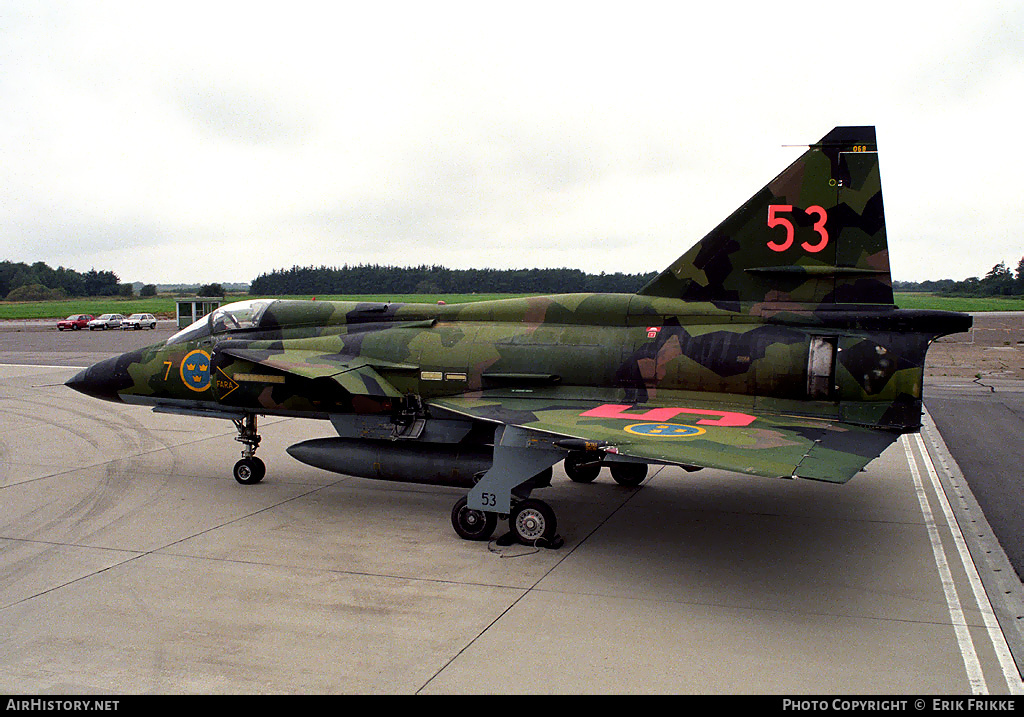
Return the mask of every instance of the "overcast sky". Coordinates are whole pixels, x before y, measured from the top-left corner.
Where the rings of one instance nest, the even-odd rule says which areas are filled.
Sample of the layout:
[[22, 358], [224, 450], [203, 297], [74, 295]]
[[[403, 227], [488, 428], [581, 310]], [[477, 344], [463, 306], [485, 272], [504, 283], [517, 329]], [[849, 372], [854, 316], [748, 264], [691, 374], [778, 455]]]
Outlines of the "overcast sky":
[[980, 276], [1001, 260], [1014, 269], [1024, 253], [1024, 3], [1014, 2], [699, 3], [679, 2], [321, 2], [57, 2], [0, 0], [0, 259], [115, 271], [124, 282], [246, 282], [275, 268], [366, 263], [506, 268], [571, 267], [593, 272], [659, 272], [800, 154], [796, 144], [815, 142], [836, 125], [874, 124], [877, 129], [893, 277], [899, 281]]

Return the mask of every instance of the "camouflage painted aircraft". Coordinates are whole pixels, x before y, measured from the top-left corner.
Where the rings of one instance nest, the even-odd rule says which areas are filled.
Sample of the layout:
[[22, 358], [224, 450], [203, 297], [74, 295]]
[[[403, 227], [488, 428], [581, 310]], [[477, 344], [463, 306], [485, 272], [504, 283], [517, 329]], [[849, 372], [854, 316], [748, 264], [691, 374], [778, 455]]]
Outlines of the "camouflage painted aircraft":
[[920, 428], [924, 359], [932, 339], [969, 328], [970, 316], [952, 312], [899, 310], [893, 301], [874, 127], [835, 128], [635, 295], [573, 294], [451, 305], [253, 300], [227, 305], [159, 344], [100, 362], [67, 381], [68, 386], [89, 395], [169, 413], [227, 418], [234, 421], [243, 450], [233, 474], [240, 483], [258, 483], [266, 473], [258, 449], [257, 415], [281, 415], [329, 420], [338, 435], [301, 442], [287, 449], [298, 460], [333, 472], [376, 479], [464, 487], [468, 493], [455, 504], [451, 518], [455, 531], [466, 540], [490, 539], [500, 518], [509, 520], [509, 540], [552, 547], [559, 545], [554, 511], [531, 493], [550, 484], [551, 467], [561, 461], [571, 480], [590, 483], [605, 465], [618, 483], [638, 486], [652, 463], [844, 483], [901, 435]]

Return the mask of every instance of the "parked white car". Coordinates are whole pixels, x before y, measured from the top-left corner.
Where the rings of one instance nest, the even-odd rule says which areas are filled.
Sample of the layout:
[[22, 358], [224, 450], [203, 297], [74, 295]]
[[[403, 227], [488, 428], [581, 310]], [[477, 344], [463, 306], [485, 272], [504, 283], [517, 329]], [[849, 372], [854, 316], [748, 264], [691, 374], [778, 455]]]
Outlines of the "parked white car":
[[125, 318], [122, 314], [113, 313], [111, 314], [104, 314], [88, 322], [88, 328], [91, 330], [99, 329], [116, 328], [120, 327]]
[[137, 330], [142, 329], [155, 329], [156, 325], [156, 318], [152, 314], [146, 313], [135, 313], [122, 321], [120, 325], [122, 330], [133, 329]]

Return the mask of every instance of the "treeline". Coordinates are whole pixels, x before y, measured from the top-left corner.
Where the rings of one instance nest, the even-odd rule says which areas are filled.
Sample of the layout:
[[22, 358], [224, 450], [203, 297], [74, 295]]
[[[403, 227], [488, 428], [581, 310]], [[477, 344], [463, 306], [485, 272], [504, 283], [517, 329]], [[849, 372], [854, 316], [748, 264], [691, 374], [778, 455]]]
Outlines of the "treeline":
[[594, 292], [599, 293], [633, 293], [656, 276], [656, 272], [641, 274], [588, 274], [578, 269], [451, 269], [441, 266], [400, 267], [362, 264], [354, 266], [332, 267], [293, 267], [261, 275], [251, 282], [249, 291], [251, 295], [368, 294], [392, 293], [397, 294], [552, 293]]
[[1024, 256], [1018, 263], [1015, 274], [1003, 261], [996, 265], [983, 277], [972, 277], [962, 281], [944, 280], [917, 282], [908, 282], [894, 281], [893, 286], [896, 291], [920, 291], [953, 296], [1024, 296]]
[[[10, 301], [25, 300], [43, 300], [82, 296], [114, 296], [123, 294], [124, 290], [119, 278], [114, 272], [90, 270], [82, 273], [64, 267], [52, 268], [43, 262], [37, 262], [30, 265], [18, 262], [5, 261], [0, 262], [0, 296]], [[130, 293], [131, 285], [125, 285]]]

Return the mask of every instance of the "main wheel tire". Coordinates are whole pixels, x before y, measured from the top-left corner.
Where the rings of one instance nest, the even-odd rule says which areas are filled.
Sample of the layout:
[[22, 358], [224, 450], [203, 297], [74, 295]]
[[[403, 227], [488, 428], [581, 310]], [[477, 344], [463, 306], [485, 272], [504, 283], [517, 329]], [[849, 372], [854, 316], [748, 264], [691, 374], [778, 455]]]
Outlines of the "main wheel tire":
[[239, 484], [250, 485], [258, 483], [265, 477], [266, 471], [266, 467], [263, 461], [254, 456], [249, 458], [244, 458], [240, 460], [234, 465], [233, 472], [234, 477]]
[[648, 468], [646, 464], [636, 463], [618, 463], [610, 465], [610, 471], [614, 480], [621, 485], [631, 487], [639, 486], [647, 476]]
[[557, 523], [554, 511], [544, 502], [536, 499], [527, 499], [518, 503], [513, 507], [509, 517], [509, 525], [512, 532], [518, 541], [527, 545], [535, 545], [541, 541], [551, 541], [556, 537]]
[[598, 476], [601, 469], [601, 464], [599, 460], [595, 460], [594, 456], [585, 452], [572, 452], [567, 455], [563, 462], [563, 467], [567, 475], [572, 481], [580, 483], [592, 483]]
[[452, 524], [456, 533], [465, 540], [480, 541], [489, 540], [494, 531], [497, 521], [497, 515], [493, 513], [469, 509], [467, 503], [467, 498], [463, 497], [455, 505], [452, 510], [451, 517]]

